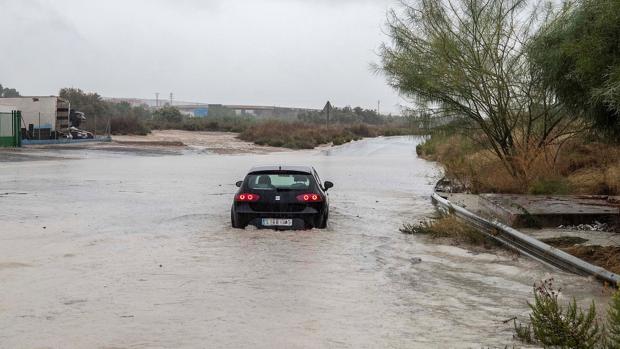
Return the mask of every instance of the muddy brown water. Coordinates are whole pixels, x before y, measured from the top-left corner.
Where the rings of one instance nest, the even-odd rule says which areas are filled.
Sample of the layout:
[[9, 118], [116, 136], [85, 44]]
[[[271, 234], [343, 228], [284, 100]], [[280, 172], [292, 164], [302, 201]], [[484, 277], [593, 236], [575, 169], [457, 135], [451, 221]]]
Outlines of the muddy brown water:
[[[180, 155], [149, 155], [124, 151], [41, 150], [41, 156], [58, 156], [44, 161], [2, 162], [0, 170], [0, 260], [0, 348], [187, 348], [208, 347], [231, 348], [406, 348], [503, 346], [512, 343], [512, 331], [505, 319], [526, 314], [532, 283], [552, 275], [567, 294], [585, 300], [600, 292], [599, 285], [585, 278], [566, 274], [524, 258], [515, 258], [509, 254], [471, 253], [466, 250], [399, 233], [399, 226], [434, 213], [429, 197], [439, 171], [434, 164], [415, 157], [416, 138], [398, 137], [363, 140], [332, 149], [255, 155], [217, 155], [189, 150]], [[323, 179], [332, 181], [330, 226], [325, 230], [286, 232], [231, 229], [228, 216], [235, 185], [252, 165], [271, 164], [313, 164]]]

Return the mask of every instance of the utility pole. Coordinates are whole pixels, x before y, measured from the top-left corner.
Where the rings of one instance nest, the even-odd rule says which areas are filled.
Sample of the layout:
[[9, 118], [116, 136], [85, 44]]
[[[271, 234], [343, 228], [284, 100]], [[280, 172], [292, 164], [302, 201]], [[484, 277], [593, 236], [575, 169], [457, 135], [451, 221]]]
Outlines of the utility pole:
[[377, 107], [377, 115], [380, 116], [380, 106], [381, 102], [382, 101], [378, 100]]
[[157, 92], [155, 93], [156, 99], [156, 108], [159, 107], [159, 92]]
[[174, 105], [173, 104], [173, 94], [171, 91], [170, 96], [170, 106]]

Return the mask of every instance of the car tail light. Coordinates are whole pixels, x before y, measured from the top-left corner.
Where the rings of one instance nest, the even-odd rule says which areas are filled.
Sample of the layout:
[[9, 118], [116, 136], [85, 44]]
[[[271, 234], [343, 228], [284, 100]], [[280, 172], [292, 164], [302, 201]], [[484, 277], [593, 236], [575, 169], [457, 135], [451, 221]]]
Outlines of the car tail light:
[[242, 194], [237, 194], [235, 198], [235, 201], [240, 202], [255, 202], [259, 200], [260, 198], [261, 197], [257, 194], [247, 193], [240, 193]]
[[319, 202], [323, 201], [321, 195], [313, 193], [305, 193], [307, 194], [303, 194], [299, 195], [296, 197], [298, 201], [305, 202]]

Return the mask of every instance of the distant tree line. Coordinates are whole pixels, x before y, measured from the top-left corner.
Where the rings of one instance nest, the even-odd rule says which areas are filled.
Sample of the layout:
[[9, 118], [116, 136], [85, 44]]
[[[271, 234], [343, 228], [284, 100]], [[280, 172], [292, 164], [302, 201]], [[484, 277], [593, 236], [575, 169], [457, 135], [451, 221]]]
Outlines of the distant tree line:
[[180, 112], [178, 108], [168, 105], [155, 109], [151, 108], [146, 105], [133, 106], [126, 102], [114, 102], [104, 100], [99, 94], [92, 92], [86, 92], [76, 88], [64, 88], [59, 91], [59, 96], [70, 101], [71, 108], [84, 112], [87, 119], [83, 125], [83, 129], [104, 131], [109, 124], [112, 134], [136, 134], [143, 135], [147, 134], [153, 129], [177, 129], [195, 131], [226, 131], [241, 132], [251, 121], [249, 117], [237, 117], [234, 111], [224, 107], [216, 106], [209, 107], [209, 116], [205, 118], [193, 118]]
[[5, 88], [1, 83], [0, 85], [0, 98], [20, 97], [20, 94], [16, 89], [12, 88]]
[[74, 88], [64, 88], [59, 91], [59, 97], [66, 99], [71, 103], [71, 108], [83, 112], [87, 119], [82, 127], [92, 130], [98, 130], [102, 131], [106, 129], [109, 121], [112, 132], [136, 134], [146, 134], [151, 131], [145, 122], [154, 116], [147, 106], [132, 106], [126, 102], [117, 103], [113, 102], [105, 101], [99, 94], [91, 92], [85, 92], [80, 89]]
[[[359, 107], [353, 108], [349, 106], [341, 108], [334, 108], [330, 110], [330, 122], [340, 124], [347, 124], [364, 123], [374, 125], [384, 124], [385, 123], [394, 121], [396, 117], [379, 115], [376, 110], [366, 109]], [[327, 111], [306, 111], [298, 114], [298, 120], [306, 122], [320, 124], [325, 124], [327, 121]]]
[[[213, 105], [209, 106], [209, 115], [205, 117], [193, 117], [183, 114], [177, 108], [167, 105], [156, 110], [145, 105], [133, 106], [126, 102], [113, 102], [104, 100], [99, 94], [74, 88], [64, 88], [59, 91], [59, 96], [70, 101], [72, 108], [85, 113], [87, 119], [83, 127], [90, 130], [95, 129], [102, 131], [106, 128], [109, 120], [112, 133], [117, 134], [147, 134], [153, 129], [177, 129], [193, 131], [219, 131], [242, 132], [250, 126], [257, 123], [275, 119], [285, 122], [301, 121], [312, 124], [325, 124], [327, 114], [317, 111], [307, 111], [298, 115], [298, 120], [280, 120], [279, 116], [257, 118], [249, 114], [237, 115], [234, 110], [223, 106]], [[405, 119], [396, 117], [380, 115], [375, 111], [361, 108], [343, 107], [345, 108], [334, 108], [330, 114], [331, 123], [346, 125], [360, 124], [379, 125], [399, 122]]]

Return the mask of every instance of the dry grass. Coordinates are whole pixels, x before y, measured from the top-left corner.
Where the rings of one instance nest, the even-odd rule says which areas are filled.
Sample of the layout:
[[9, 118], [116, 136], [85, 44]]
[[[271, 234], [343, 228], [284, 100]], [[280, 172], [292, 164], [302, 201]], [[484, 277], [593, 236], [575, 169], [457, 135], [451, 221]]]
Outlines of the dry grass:
[[490, 246], [489, 242], [490, 242], [486, 235], [471, 227], [451, 215], [432, 220], [422, 221], [417, 224], [405, 224], [400, 230], [402, 233], [416, 235], [426, 235], [434, 239], [447, 238], [457, 243], [464, 243], [474, 245], [482, 245], [486, 247]]
[[250, 127], [241, 133], [239, 138], [244, 140], [253, 142], [259, 145], [267, 145], [277, 147], [283, 147], [297, 149], [312, 149], [318, 145], [333, 142], [336, 144], [342, 144], [362, 137], [340, 127], [329, 127], [312, 125], [300, 122], [295, 122], [289, 123], [277, 121], [268, 121]]
[[519, 183], [511, 177], [508, 171], [493, 153], [478, 146], [468, 138], [454, 134], [455, 135], [434, 136], [417, 150], [419, 155], [429, 160], [438, 161], [444, 168], [444, 175], [454, 182], [474, 193], [485, 192], [519, 193], [523, 191]]
[[366, 137], [374, 137], [382, 135], [389, 136], [407, 134], [408, 130], [396, 126], [388, 125], [370, 125], [364, 124], [324, 126], [302, 122], [293, 122], [277, 121], [273, 120], [254, 124], [250, 126], [241, 133], [239, 137], [240, 139], [253, 142], [257, 144], [296, 149], [311, 149], [319, 145], [331, 143], [338, 145]]
[[598, 167], [582, 169], [569, 175], [568, 179], [575, 194], [581, 194], [619, 195], [620, 191], [620, 163], [610, 165], [608, 168], [602, 168]]
[[423, 145], [418, 148], [418, 153], [424, 158], [437, 161], [444, 167], [446, 177], [473, 193], [489, 192], [506, 193], [527, 193], [543, 195], [583, 194], [598, 195], [620, 195], [620, 145], [608, 145], [597, 143], [587, 143], [577, 140], [569, 142], [559, 149], [555, 147], [549, 147], [545, 153], [524, 155], [516, 161], [524, 164], [526, 175], [524, 179], [518, 180], [511, 176], [500, 160], [492, 152], [474, 144], [469, 138], [456, 134], [450, 135], [435, 135]]

